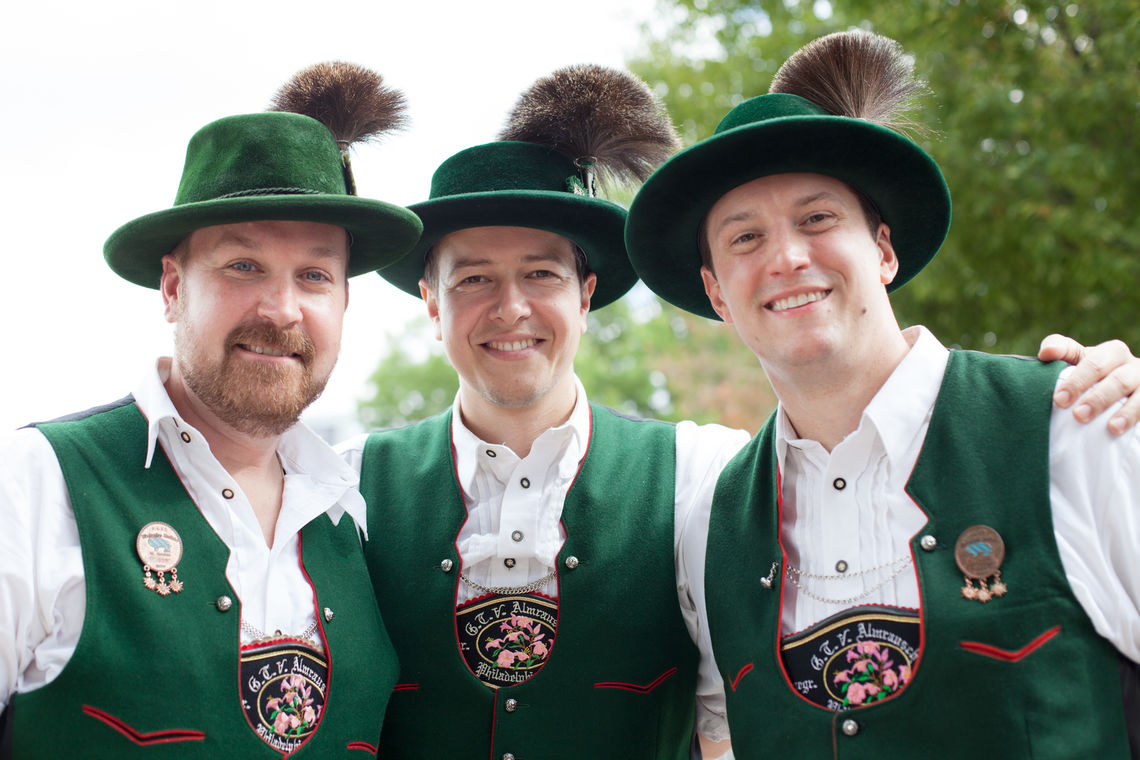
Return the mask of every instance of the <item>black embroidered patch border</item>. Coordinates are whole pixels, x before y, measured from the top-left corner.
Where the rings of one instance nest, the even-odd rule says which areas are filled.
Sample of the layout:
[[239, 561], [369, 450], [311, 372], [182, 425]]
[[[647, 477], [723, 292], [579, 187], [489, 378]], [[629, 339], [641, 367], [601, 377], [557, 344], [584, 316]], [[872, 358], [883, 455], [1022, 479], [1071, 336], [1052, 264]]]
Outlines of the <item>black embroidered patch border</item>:
[[260, 644], [242, 646], [240, 668], [241, 699], [246, 716], [255, 733], [270, 746], [285, 753], [292, 752], [315, 730], [322, 716], [328, 680], [328, 660], [315, 650], [295, 640], [286, 639]]
[[548, 660], [554, 641], [557, 627], [558, 603], [538, 593], [516, 595], [486, 595], [470, 601], [456, 609], [456, 622], [460, 650], [467, 665], [473, 674], [490, 687], [497, 688], [526, 681]]

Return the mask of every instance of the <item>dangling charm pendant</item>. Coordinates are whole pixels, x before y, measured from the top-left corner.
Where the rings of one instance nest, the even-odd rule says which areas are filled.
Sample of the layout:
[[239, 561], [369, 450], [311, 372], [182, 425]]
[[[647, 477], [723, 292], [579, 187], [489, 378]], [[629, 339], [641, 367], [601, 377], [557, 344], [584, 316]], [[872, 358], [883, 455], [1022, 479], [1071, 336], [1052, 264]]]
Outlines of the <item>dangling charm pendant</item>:
[[[163, 597], [182, 592], [183, 584], [177, 577], [177, 563], [181, 560], [183, 546], [181, 538], [172, 526], [161, 522], [153, 522], [143, 526], [136, 539], [136, 550], [143, 565], [144, 572], [143, 585]], [[171, 574], [171, 579], [168, 584], [164, 575], [168, 570]], [[152, 571], [157, 572], [157, 580], [151, 575]]]
[[[976, 525], [965, 530], [958, 538], [955, 548], [955, 559], [959, 569], [964, 573], [965, 585], [961, 590], [962, 598], [986, 603], [996, 597], [1003, 596], [1008, 590], [1001, 578], [1000, 567], [1004, 559], [1004, 541], [996, 531], [988, 526]], [[995, 576], [992, 585], [987, 585], [987, 581], [990, 576]], [[976, 589], [973, 584], [975, 580], [980, 584]]]

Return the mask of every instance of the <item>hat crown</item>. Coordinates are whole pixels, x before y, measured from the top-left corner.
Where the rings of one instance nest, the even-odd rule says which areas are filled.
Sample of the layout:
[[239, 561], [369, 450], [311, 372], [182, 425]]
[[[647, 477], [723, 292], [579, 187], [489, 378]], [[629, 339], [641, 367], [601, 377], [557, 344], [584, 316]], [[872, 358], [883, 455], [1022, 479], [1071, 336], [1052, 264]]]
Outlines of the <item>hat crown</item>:
[[758, 96], [746, 100], [735, 107], [722, 119], [713, 133], [718, 134], [737, 127], [758, 123], [778, 118], [812, 116], [828, 116], [832, 115], [819, 105], [800, 96], [784, 93], [777, 93]]
[[535, 191], [572, 192], [571, 186], [578, 177], [578, 171], [573, 161], [561, 152], [547, 146], [522, 141], [497, 141], [468, 148], [455, 154], [443, 162], [433, 174], [430, 195], [431, 200], [473, 193], [508, 191]]
[[292, 195], [301, 194], [348, 195], [340, 151], [327, 127], [312, 118], [295, 113], [269, 112], [226, 117], [208, 124], [195, 134], [188, 145], [184, 168], [174, 206], [217, 199], [258, 195]]

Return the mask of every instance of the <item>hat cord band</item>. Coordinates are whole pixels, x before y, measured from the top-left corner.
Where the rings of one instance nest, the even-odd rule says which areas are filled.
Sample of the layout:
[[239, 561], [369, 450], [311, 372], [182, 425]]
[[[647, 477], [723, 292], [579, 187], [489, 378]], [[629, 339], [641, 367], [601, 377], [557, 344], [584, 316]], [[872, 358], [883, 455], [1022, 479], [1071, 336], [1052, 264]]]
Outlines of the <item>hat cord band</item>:
[[302, 195], [300, 194], [312, 195], [321, 194], [321, 191], [305, 188], [283, 187], [274, 187], [270, 188], [262, 188], [238, 191], [215, 197], [214, 200], [218, 200], [230, 198], [254, 196], [275, 195]]

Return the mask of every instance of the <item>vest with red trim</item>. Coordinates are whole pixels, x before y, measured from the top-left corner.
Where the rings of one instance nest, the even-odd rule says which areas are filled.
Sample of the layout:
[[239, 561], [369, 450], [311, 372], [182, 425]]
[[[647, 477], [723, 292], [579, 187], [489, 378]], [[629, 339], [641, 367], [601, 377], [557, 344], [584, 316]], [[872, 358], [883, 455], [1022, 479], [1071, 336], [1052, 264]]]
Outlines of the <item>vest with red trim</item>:
[[613, 757], [625, 760], [687, 760], [693, 723], [697, 653], [681, 616], [676, 589], [674, 539], [675, 426], [662, 422], [626, 419], [605, 408], [591, 404], [592, 428], [587, 453], [565, 499], [562, 520], [567, 538], [557, 557], [559, 604], [556, 639], [545, 665], [527, 681], [492, 690], [467, 668], [457, 644], [456, 597], [460, 560], [454, 543], [467, 514], [456, 477], [450, 438], [451, 411], [406, 428], [371, 435], [364, 451], [361, 488], [369, 507], [369, 539], [365, 551], [380, 607], [401, 662], [400, 684], [389, 702], [380, 755], [384, 758], [503, 758], [550, 760]]
[[[80, 537], [86, 586], [86, 613], [77, 649], [57, 678], [39, 689], [14, 695], [4, 716], [3, 756], [22, 758], [220, 758], [278, 758], [282, 756], [254, 733], [244, 713], [239, 692], [239, 643], [240, 601], [224, 575], [229, 551], [210, 527], [160, 450], [149, 469], [141, 467], [147, 448], [147, 422], [130, 398], [78, 418], [38, 425], [55, 452], [65, 478]], [[315, 610], [332, 609], [333, 619], [317, 614], [330, 668], [324, 712], [315, 730], [290, 758], [368, 757], [375, 754], [385, 708], [399, 668], [371, 591], [355, 524], [346, 514], [336, 526], [323, 514], [301, 529], [301, 562], [315, 589]], [[139, 529], [153, 520], [167, 523], [180, 534], [184, 551], [177, 568], [183, 591], [163, 597], [143, 585], [143, 568], [134, 546]], [[228, 610], [216, 602], [223, 595], [233, 601]]]
[[[761, 583], [773, 560], [781, 560], [773, 419], [725, 469], [718, 483], [711, 516], [706, 571], [708, 617], [715, 658], [724, 680], [734, 755], [740, 760], [771, 757], [818, 758], [1127, 758], [1129, 753], [1116, 648], [1098, 635], [1067, 582], [1054, 536], [1049, 494], [1049, 419], [1058, 365], [953, 350], [923, 446], [906, 490], [930, 520], [911, 542], [920, 587], [923, 641], [912, 681], [897, 695], [866, 707], [836, 713], [806, 701], [787, 683], [779, 662], [780, 583], [767, 590]], [[963, 530], [980, 523], [994, 528], [1004, 540], [1006, 554], [1000, 572], [1009, 592], [986, 603], [963, 598], [964, 577], [955, 560], [954, 547]]]

